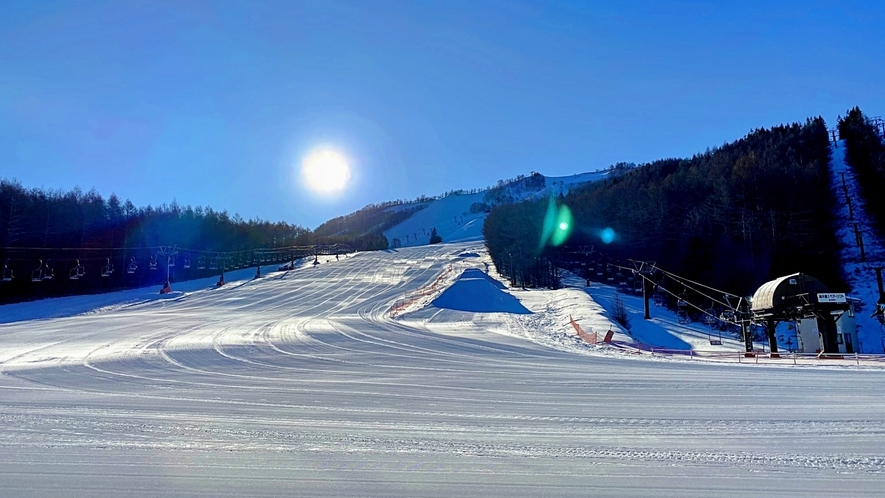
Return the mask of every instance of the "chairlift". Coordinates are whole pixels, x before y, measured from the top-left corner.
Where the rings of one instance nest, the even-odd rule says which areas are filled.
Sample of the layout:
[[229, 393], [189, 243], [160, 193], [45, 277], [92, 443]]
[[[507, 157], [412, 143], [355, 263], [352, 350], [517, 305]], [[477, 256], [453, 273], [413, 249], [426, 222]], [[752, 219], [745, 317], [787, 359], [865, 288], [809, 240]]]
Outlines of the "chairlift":
[[152, 271], [156, 271], [158, 268], [158, 264], [156, 255], [151, 254], [149, 264], [149, 269]]
[[38, 268], [32, 271], [31, 278], [31, 282], [43, 282], [43, 273], [42, 266], [43, 268], [42, 260], [38, 260]]
[[614, 271], [612, 266], [611, 265], [607, 265], [606, 270], [607, 275], [606, 280], [609, 282], [614, 282], [615, 278], [614, 277]]
[[176, 265], [176, 256], [174, 255], [169, 255], [167, 261], [167, 266], [170, 267], [175, 267]]
[[13, 273], [12, 269], [8, 268], [8, 259], [4, 264], [3, 270], [2, 277], [0, 277], [0, 281], [4, 282], [8, 282], [12, 280], [13, 278]]
[[191, 255], [189, 254], [185, 254], [184, 256], [183, 265], [184, 269], [189, 269], [191, 266]]
[[79, 260], [75, 260], [75, 266], [70, 270], [69, 275], [69, 279], [74, 280], [78, 280], [85, 276], [85, 268], [80, 264]]
[[708, 337], [710, 345], [722, 345], [722, 335], [721, 337], [722, 332], [720, 328], [718, 334], [718, 338], [713, 338], [712, 334], [708, 332]]
[[218, 264], [218, 257], [215, 257], [211, 259], [210, 266], [209, 265], [210, 270], [217, 270], [219, 265]]
[[716, 310], [711, 303], [711, 307], [706, 310], [704, 316], [703, 320], [705, 324], [709, 326], [713, 326], [716, 322]]
[[688, 308], [687, 294], [684, 290], [683, 292], [679, 294], [677, 304], [678, 307], [683, 310]]
[[136, 256], [132, 256], [130, 261], [127, 266], [127, 270], [126, 270], [128, 274], [134, 274], [138, 268], [137, 261], [135, 257]]
[[657, 283], [659, 284], [655, 284], [653, 293], [652, 294], [652, 298], [655, 305], [660, 307], [665, 305], [666, 301], [666, 297], [663, 285], [662, 283]]
[[44, 266], [43, 272], [43, 276], [42, 277], [44, 281], [49, 280], [51, 280], [54, 276], [54, 271], [50, 266], [48, 260], [47, 262]]
[[199, 270], [203, 270], [206, 269], [206, 260], [205, 256], [199, 256], [197, 266]]
[[678, 323], [682, 324], [686, 324], [690, 322], [690, 320], [688, 314], [685, 310], [679, 310], [677, 313], [677, 317]]
[[106, 261], [106, 265], [103, 266], [101, 270], [101, 276], [104, 277], [109, 277], [114, 271], [114, 267], [112, 263], [111, 265], [109, 258], [107, 258]]
[[596, 266], [596, 275], [600, 277], [603, 276], [604, 272], [604, 267], [602, 263], [597, 263]]

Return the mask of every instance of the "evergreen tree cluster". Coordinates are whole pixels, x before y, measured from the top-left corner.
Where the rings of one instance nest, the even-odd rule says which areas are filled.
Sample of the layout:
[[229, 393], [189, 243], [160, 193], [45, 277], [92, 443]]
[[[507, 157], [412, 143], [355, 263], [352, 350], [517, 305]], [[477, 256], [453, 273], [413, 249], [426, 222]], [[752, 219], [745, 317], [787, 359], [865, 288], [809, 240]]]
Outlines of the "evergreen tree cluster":
[[[551, 285], [551, 261], [575, 262], [582, 249], [591, 246], [612, 259], [656, 261], [661, 268], [730, 292], [749, 294], [769, 279], [799, 271], [815, 275], [834, 289], [845, 286], [839, 259], [840, 244], [836, 236], [835, 199], [829, 172], [830, 151], [826, 125], [821, 117], [806, 122], [755, 130], [744, 138], [687, 159], [665, 159], [626, 170], [622, 175], [584, 186], [556, 200], [558, 205], [568, 205], [574, 218], [570, 240], [558, 248], [540, 243], [548, 200], [498, 206], [490, 214], [483, 229], [490, 255], [504, 275], [516, 275], [517, 285], [542, 286]], [[607, 227], [615, 237], [610, 240], [600, 236]]]
[[838, 128], [840, 138], [844, 140], [846, 149], [845, 158], [847, 163], [852, 169], [861, 187], [860, 194], [865, 202], [875, 227], [880, 234], [885, 234], [885, 196], [879, 195], [878, 188], [885, 184], [885, 143], [878, 129], [862, 112], [858, 106], [849, 111], [845, 117], [839, 119]]
[[[94, 190], [84, 192], [77, 188], [67, 192], [25, 188], [19, 182], [0, 180], [0, 263], [4, 276], [13, 276], [0, 281], [0, 303], [50, 296], [97, 292], [165, 282], [167, 261], [160, 253], [160, 246], [177, 246], [179, 254], [173, 258], [170, 275], [174, 281], [218, 274], [222, 268], [240, 268], [260, 263], [282, 262], [311, 251], [314, 245], [330, 243], [303, 227], [283, 222], [272, 223], [260, 220], [244, 220], [238, 215], [205, 207], [182, 206], [176, 203], [136, 208], [130, 200], [122, 201], [114, 194], [105, 199]], [[386, 246], [386, 241], [370, 240], [370, 235], [354, 238], [368, 246]], [[82, 278], [70, 279], [80, 266], [85, 273]]]
[[370, 204], [350, 214], [334, 218], [318, 226], [313, 234], [325, 243], [347, 243], [360, 250], [382, 250], [388, 248], [388, 241], [382, 233], [412, 216], [415, 213], [427, 207], [429, 201], [426, 197], [422, 197], [423, 201], [409, 204], [400, 201], [378, 204]]

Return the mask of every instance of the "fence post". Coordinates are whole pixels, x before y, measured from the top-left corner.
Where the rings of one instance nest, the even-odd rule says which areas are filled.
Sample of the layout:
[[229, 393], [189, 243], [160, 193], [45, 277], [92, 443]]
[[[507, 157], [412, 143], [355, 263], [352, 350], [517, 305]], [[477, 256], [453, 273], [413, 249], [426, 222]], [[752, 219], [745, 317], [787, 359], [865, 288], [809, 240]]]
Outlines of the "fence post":
[[855, 350], [855, 355], [856, 365], [859, 366], [859, 359], [858, 354]]
[[792, 354], [794, 365], [798, 364], [797, 363], [796, 358], [797, 356], [795, 350]]

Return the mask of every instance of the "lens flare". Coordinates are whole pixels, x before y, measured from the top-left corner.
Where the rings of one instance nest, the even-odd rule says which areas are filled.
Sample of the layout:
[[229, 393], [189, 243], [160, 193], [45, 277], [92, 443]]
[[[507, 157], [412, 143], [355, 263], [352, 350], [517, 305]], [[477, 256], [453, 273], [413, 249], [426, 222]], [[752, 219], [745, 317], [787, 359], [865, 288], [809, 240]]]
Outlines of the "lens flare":
[[600, 236], [601, 239], [604, 244], [609, 244], [613, 242], [616, 236], [615, 232], [612, 228], [608, 227], [601, 231]]
[[548, 207], [546, 212], [538, 249], [540, 251], [547, 245], [557, 246], [561, 245], [567, 241], [571, 233], [572, 221], [572, 215], [570, 209], [564, 205], [557, 207], [555, 200], [551, 197], [548, 202]]
[[551, 243], [554, 246], [559, 246], [567, 241], [571, 233], [570, 229], [572, 220], [572, 215], [570, 209], [565, 205], [559, 206], [557, 217], [558, 225], [558, 229], [552, 234]]

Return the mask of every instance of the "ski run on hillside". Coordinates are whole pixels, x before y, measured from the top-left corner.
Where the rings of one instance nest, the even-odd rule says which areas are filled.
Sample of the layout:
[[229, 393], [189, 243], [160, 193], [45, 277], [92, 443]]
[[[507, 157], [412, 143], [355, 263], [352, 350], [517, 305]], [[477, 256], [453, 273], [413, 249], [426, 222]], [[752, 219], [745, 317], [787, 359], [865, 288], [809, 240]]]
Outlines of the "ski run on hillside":
[[[555, 291], [509, 289], [495, 273], [480, 242], [406, 248], [327, 259], [291, 270], [229, 273], [226, 286], [214, 289], [212, 279], [172, 287], [174, 292], [160, 297], [154, 288], [4, 306], [0, 335], [0, 496], [486, 496], [708, 497], [713, 496], [879, 497], [885, 493], [885, 370], [846, 363], [816, 365], [724, 363], [637, 355], [629, 346], [643, 340], [709, 350], [707, 332], [681, 327], [661, 308], [646, 322], [638, 314], [639, 298], [623, 297], [635, 324], [629, 335], [611, 320], [611, 290], [603, 286], [583, 287], [580, 283]], [[589, 344], [576, 336], [571, 318], [589, 331], [609, 332], [622, 347]], [[723, 351], [740, 351], [740, 343], [724, 341]]]

